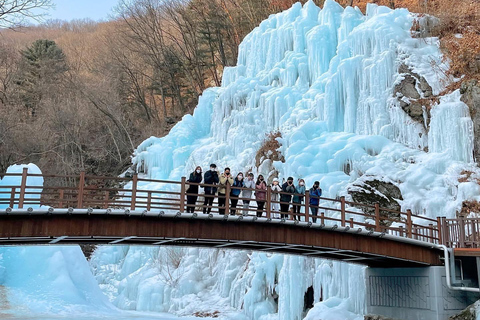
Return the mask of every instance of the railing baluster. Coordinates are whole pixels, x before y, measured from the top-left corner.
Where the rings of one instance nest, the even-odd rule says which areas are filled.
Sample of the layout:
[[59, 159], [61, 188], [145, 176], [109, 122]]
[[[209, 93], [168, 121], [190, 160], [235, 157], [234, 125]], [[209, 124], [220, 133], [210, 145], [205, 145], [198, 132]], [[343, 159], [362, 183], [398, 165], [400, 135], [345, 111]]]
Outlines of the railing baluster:
[[410, 209], [407, 209], [407, 220], [406, 224], [407, 232], [407, 236], [408, 238], [412, 238], [412, 213]]
[[325, 214], [323, 211], [320, 215], [320, 220], [322, 225], [326, 224], [324, 223], [325, 221]]
[[230, 206], [230, 198], [231, 186], [227, 178], [226, 185], [225, 202], [225, 215], [229, 215], [230, 214], [229, 210]]
[[104, 209], [108, 209], [109, 203], [109, 191], [104, 191], [104, 203], [103, 207]]
[[80, 174], [79, 180], [77, 200], [77, 208], [82, 208], [83, 206], [84, 189], [85, 185], [85, 173], [83, 170]]
[[434, 243], [435, 242], [433, 238], [433, 224], [432, 225], [431, 223], [427, 226], [431, 229], [427, 230], [429, 231], [429, 235], [430, 239], [429, 237], [428, 242]]
[[350, 218], [350, 227], [353, 228], [354, 226], [354, 219], [352, 218]]
[[466, 247], [465, 226], [465, 217], [463, 216], [459, 216], [459, 247], [462, 248]]
[[10, 202], [9, 207], [13, 209], [15, 202], [16, 188], [14, 187], [12, 187], [11, 194]]
[[185, 202], [186, 184], [186, 177], [182, 177], [181, 180], [181, 184], [180, 201], [180, 206], [179, 211], [180, 213], [184, 213], [185, 206]]
[[379, 203], [375, 203], [375, 231], [380, 232], [381, 232], [380, 219], [380, 212]]
[[59, 208], [63, 208], [64, 192], [64, 191], [65, 190], [61, 189], [59, 191], [59, 202], [58, 206]]
[[147, 202], [147, 211], [150, 211], [151, 209], [151, 205], [152, 195], [151, 191], [148, 191]]
[[[136, 204], [136, 195], [137, 189], [138, 177], [137, 173], [134, 173], [132, 181], [131, 199], [131, 203], [130, 210], [135, 210]], [[184, 180], [183, 182], [184, 177], [182, 177], [182, 187], [184, 187]], [[182, 210], [181, 212], [183, 212]]]
[[271, 217], [271, 187], [269, 186], [267, 186], [266, 203], [266, 215], [267, 219], [270, 219]]
[[25, 194], [26, 184], [27, 180], [28, 168], [24, 167], [22, 172], [22, 176], [21, 183], [19, 200], [18, 207], [20, 209], [22, 209], [24, 204]]
[[305, 222], [309, 222], [309, 210], [310, 194], [308, 189], [305, 193]]
[[341, 205], [341, 226], [344, 227], [345, 227], [346, 223], [345, 204], [345, 197], [343, 196], [340, 197]]
[[444, 244], [443, 241], [442, 233], [443, 233], [442, 229], [442, 225], [441, 218], [439, 217], [437, 217], [437, 232], [438, 244]]

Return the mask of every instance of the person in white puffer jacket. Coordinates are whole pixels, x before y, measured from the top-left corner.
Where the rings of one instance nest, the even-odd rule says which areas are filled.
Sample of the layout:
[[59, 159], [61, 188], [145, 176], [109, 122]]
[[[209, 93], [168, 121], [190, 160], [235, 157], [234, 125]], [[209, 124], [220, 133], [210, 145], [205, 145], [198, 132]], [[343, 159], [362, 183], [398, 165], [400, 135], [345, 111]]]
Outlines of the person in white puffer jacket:
[[[248, 178], [244, 180], [244, 188], [249, 188], [247, 189], [242, 190], [242, 196], [240, 197], [244, 198], [243, 203], [243, 215], [247, 215], [250, 213], [249, 208], [250, 200], [244, 200], [247, 199], [251, 199], [253, 190], [255, 189], [255, 182], [253, 173], [248, 173], [247, 177]], [[252, 212], [253, 216], [255, 213], [253, 210]]]
[[271, 187], [272, 194], [271, 192], [271, 197], [272, 205], [271, 203], [272, 217], [275, 218], [280, 218], [280, 214], [279, 213], [280, 209], [280, 205], [279, 200], [280, 202], [280, 194], [277, 192], [281, 192], [282, 190], [281, 186], [279, 184], [279, 179], [274, 177]]

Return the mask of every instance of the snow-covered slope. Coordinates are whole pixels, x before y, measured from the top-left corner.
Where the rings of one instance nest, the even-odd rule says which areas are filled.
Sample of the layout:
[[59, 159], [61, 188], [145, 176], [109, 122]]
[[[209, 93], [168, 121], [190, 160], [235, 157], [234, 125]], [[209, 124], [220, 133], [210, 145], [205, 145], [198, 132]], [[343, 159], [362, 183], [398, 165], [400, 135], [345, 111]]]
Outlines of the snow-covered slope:
[[[139, 170], [156, 179], [180, 179], [199, 165], [207, 169], [210, 163], [231, 167], [233, 172], [246, 171], [268, 175], [276, 171], [281, 178], [292, 176], [305, 179], [309, 186], [318, 179], [326, 197], [348, 196], [347, 188], [368, 176], [397, 185], [402, 194], [401, 207], [430, 216], [453, 216], [465, 199], [479, 198], [479, 184], [457, 181], [462, 170], [476, 170], [472, 163], [473, 129], [467, 106], [461, 102], [458, 91], [445, 97], [430, 110], [423, 108], [424, 118], [430, 113], [429, 123], [414, 120], [402, 109], [399, 96], [394, 97], [395, 87], [407, 76], [398, 70], [403, 66], [424, 78], [434, 96], [443, 90], [445, 66], [436, 39], [416, 39], [411, 37], [410, 29], [414, 17], [407, 11], [369, 5], [365, 16], [356, 7], [344, 9], [332, 0], [327, 0], [321, 10], [311, 0], [302, 7], [298, 2], [289, 10], [269, 17], [248, 35], [240, 45], [237, 66], [224, 69], [222, 87], [208, 89], [203, 94], [193, 115], [187, 115], [163, 138], [150, 137], [138, 147], [133, 160]], [[94, 272], [118, 307], [142, 310], [161, 310], [185, 314], [196, 308], [211, 310], [240, 310], [249, 319], [302, 319], [303, 297], [309, 286], [313, 287], [316, 304], [305, 319], [354, 319], [364, 312], [363, 269], [357, 266], [300, 257], [192, 249], [186, 250], [173, 272], [176, 283], [168, 283], [162, 271], [155, 271], [155, 263], [171, 249], [131, 248], [100, 248], [93, 256]], [[286, 162], [265, 160], [257, 167], [255, 156], [266, 134], [277, 130], [281, 132], [280, 150]], [[420, 88], [415, 88], [420, 98], [428, 97]], [[193, 305], [184, 305], [179, 301], [191, 301]], [[184, 269], [185, 277], [175, 271]]]

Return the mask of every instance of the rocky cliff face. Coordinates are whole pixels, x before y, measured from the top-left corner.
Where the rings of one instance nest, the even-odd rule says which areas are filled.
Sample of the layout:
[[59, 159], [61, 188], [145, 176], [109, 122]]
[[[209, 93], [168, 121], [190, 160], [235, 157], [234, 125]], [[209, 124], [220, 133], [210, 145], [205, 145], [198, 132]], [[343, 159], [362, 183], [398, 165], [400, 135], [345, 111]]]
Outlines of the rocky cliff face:
[[461, 99], [469, 108], [474, 127], [475, 138], [474, 139], [474, 158], [476, 163], [478, 164], [480, 160], [480, 83], [476, 80], [473, 80], [462, 83], [460, 90], [461, 95], [462, 95]]

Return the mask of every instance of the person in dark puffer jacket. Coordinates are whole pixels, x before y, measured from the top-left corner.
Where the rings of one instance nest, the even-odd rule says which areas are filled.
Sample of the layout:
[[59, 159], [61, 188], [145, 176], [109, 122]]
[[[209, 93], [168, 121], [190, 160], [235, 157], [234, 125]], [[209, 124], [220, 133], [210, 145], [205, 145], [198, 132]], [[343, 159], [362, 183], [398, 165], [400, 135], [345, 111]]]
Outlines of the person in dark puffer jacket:
[[[196, 195], [187, 195], [187, 213], [194, 213], [195, 209], [195, 205], [198, 197], [197, 195], [199, 191], [199, 186], [197, 185], [190, 185], [188, 189], [186, 191], [187, 194], [194, 194]], [[197, 166], [194, 172], [191, 173], [188, 180], [186, 181], [193, 183], [200, 183], [202, 180], [202, 170], [200, 166]]]
[[230, 213], [231, 215], [235, 215], [238, 202], [238, 198], [241, 192], [241, 188], [245, 187], [244, 186], [243, 174], [241, 171], [234, 180], [231, 190], [230, 194], [231, 198], [230, 197], [231, 208]]

